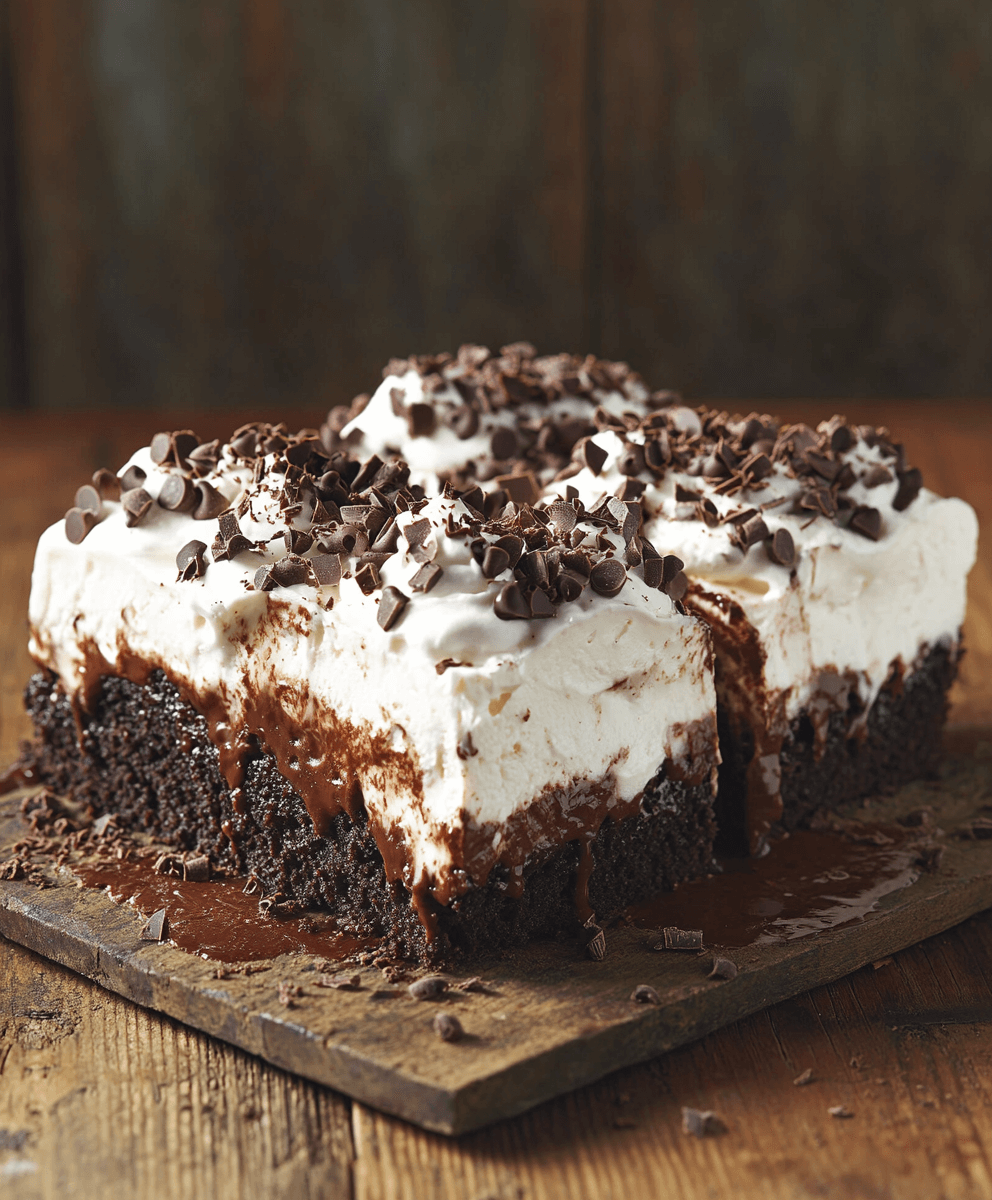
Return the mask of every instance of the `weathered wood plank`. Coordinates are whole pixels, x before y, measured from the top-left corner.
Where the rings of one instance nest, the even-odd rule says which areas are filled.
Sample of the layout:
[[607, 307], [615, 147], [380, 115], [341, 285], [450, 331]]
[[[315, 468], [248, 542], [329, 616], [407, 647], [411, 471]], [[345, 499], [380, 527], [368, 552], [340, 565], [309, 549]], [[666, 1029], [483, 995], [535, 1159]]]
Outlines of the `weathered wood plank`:
[[555, 346], [581, 341], [583, 248], [582, 23], [570, 20], [563, 0], [452, 8], [439, 0], [381, 4], [222, 0], [206, 9], [33, 0], [12, 5], [24, 142], [23, 176], [29, 270], [29, 327], [35, 403], [44, 408], [146, 404], [196, 407], [339, 402], [374, 383], [389, 356], [486, 339], [497, 345], [526, 336]]

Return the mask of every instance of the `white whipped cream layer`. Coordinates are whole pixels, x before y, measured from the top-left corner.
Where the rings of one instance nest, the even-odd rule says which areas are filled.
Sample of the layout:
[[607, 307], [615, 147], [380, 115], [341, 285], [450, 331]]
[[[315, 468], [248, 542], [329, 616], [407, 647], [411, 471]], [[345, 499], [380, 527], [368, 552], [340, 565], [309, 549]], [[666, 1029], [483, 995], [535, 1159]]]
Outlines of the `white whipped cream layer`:
[[[352, 578], [318, 589], [306, 583], [259, 593], [248, 586], [258, 566], [278, 555], [246, 551], [235, 560], [211, 563], [202, 579], [177, 583], [176, 553], [193, 537], [210, 544], [218, 522], [197, 521], [154, 505], [143, 522], [128, 529], [120, 503], [105, 503], [105, 516], [78, 546], [67, 541], [61, 521], [42, 534], [35, 559], [29, 610], [34, 658], [58, 674], [69, 689], [80, 686], [89, 643], [112, 665], [124, 651], [161, 666], [195, 695], [221, 696], [236, 728], [254, 691], [273, 689], [297, 723], [319, 721], [322, 710], [386, 738], [393, 749], [407, 754], [423, 778], [423, 798], [415, 804], [371, 763], [359, 778], [372, 823], [401, 832], [411, 857], [408, 882], [444, 880], [452, 870], [452, 834], [469, 823], [501, 825], [547, 789], [613, 774], [618, 804], [634, 799], [667, 758], [677, 763], [687, 755], [692, 723], [712, 719], [715, 704], [708, 630], [632, 574], [612, 600], [587, 590], [550, 620], [503, 621], [493, 615], [493, 596], [510, 576], [485, 580], [464, 539], [444, 535], [445, 518], [465, 510], [460, 501], [436, 498], [418, 514], [401, 513], [400, 524], [429, 517], [444, 577], [429, 594], [412, 594], [408, 582], [419, 566], [402, 550], [383, 564], [381, 580], [412, 596], [401, 620], [387, 633], [375, 621], [380, 591], [366, 597]], [[235, 507], [247, 489], [252, 491], [251, 515], [241, 519], [243, 533], [252, 540], [272, 537], [285, 523], [271, 497], [251, 485], [251, 471], [228, 456], [209, 479]], [[168, 475], [142, 449], [129, 461], [146, 471], [145, 490], [155, 498]], [[448, 657], [460, 663], [439, 674], [435, 666]]]
[[[779, 463], [763, 487], [722, 497], [699, 477], [669, 469], [661, 483], [648, 482], [641, 501], [645, 512], [645, 533], [660, 553], [677, 555], [684, 562], [686, 574], [706, 590], [732, 598], [758, 633], [764, 653], [763, 683], [769, 703], [783, 701], [786, 719], [797, 716], [817, 690], [823, 671], [855, 675], [861, 700], [870, 706], [888, 677], [892, 663], [899, 658], [909, 675], [922, 648], [956, 642], [965, 616], [967, 576], [976, 558], [978, 525], [974, 510], [961, 499], [943, 498], [924, 488], [905, 511], [892, 507], [899, 485], [895, 478], [869, 489], [859, 481], [846, 490], [855, 503], [880, 510], [882, 534], [875, 542], [822, 516], [788, 511], [802, 487]], [[795, 570], [772, 563], [762, 544], [743, 552], [731, 539], [732, 525], [709, 526], [696, 517], [691, 503], [676, 501], [677, 484], [706, 496], [722, 516], [749, 507], [759, 509], [771, 534], [783, 527], [792, 535], [796, 550]], [[608, 455], [598, 477], [586, 469], [568, 480], [588, 505], [605, 493], [612, 494], [624, 479], [616, 467], [624, 445], [617, 435], [606, 430], [593, 439]], [[860, 438], [842, 457], [860, 478], [872, 466], [893, 464]], [[718, 604], [700, 604], [715, 622], [726, 619]]]

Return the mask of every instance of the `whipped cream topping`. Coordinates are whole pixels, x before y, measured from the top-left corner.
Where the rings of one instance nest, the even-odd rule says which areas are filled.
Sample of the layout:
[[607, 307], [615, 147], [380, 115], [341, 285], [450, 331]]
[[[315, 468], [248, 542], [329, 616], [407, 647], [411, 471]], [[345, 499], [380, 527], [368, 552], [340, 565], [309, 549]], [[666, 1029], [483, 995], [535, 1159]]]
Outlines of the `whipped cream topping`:
[[[666, 759], [679, 765], [702, 753], [704, 775], [716, 761], [715, 729], [701, 753], [693, 741], [695, 725], [711, 729], [714, 700], [708, 630], [632, 572], [616, 596], [585, 590], [547, 619], [498, 619], [493, 601], [514, 579], [512, 568], [485, 577], [474, 541], [496, 541], [495, 532], [477, 533], [478, 518], [455, 496], [425, 497], [396, 512], [396, 551], [378, 564], [379, 578], [368, 592], [360, 584], [361, 544], [337, 555], [340, 572], [334, 583], [256, 584], [266, 567], [315, 556], [321, 541], [291, 556], [294, 534], [305, 536], [314, 516], [314, 498], [287, 507], [277, 451], [251, 460], [229, 446], [215, 448], [211, 469], [197, 472], [236, 516], [245, 547], [224, 558], [223, 518], [198, 521], [155, 502], [179, 471], [140, 449], [120, 473], [148, 497], [135, 524], [133, 494], [101, 501], [97, 523], [76, 543], [60, 522], [45, 532], [37, 549], [30, 602], [31, 650], [38, 663], [56, 672], [70, 691], [83, 689], [93, 659], [124, 675], [132, 659], [162, 668], [204, 712], [221, 705], [228, 734], [245, 724], [264, 737], [274, 710], [287, 728], [347, 730], [352, 764], [373, 830], [404, 847], [399, 872], [409, 886], [428, 884], [445, 897], [462, 889], [462, 832], [493, 827], [491, 860], [519, 861], [503, 843], [506, 823], [549, 789], [567, 789], [576, 779], [608, 784], [607, 808], [630, 805]], [[334, 746], [308, 746], [279, 760], [320, 823], [320, 781], [334, 772]], [[216, 536], [212, 549], [201, 551], [204, 573], [177, 579], [177, 554], [191, 540]], [[624, 542], [602, 523], [588, 529], [601, 555], [621, 554]], [[407, 600], [395, 624], [384, 630], [379, 608], [391, 587]], [[429, 591], [415, 592], [410, 582], [426, 561], [442, 571]]]

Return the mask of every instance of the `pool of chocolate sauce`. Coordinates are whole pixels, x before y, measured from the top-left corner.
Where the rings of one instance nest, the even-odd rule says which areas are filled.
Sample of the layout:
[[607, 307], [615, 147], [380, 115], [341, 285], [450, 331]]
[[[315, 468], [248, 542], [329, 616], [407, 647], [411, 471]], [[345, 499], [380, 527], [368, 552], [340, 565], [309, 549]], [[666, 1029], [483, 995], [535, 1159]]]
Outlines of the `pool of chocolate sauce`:
[[163, 908], [167, 911], [169, 941], [187, 952], [222, 963], [249, 962], [270, 959], [285, 953], [304, 953], [336, 960], [345, 958], [370, 946], [336, 928], [332, 918], [324, 914], [308, 914], [292, 918], [262, 917], [258, 911], [258, 896], [244, 895], [245, 879], [214, 879], [200, 883], [155, 873], [148, 862], [123, 862], [93, 866], [74, 864], [72, 869], [85, 886], [105, 889], [114, 901], [129, 904], [145, 917]]
[[884, 895], [912, 884], [920, 875], [907, 832], [897, 827], [868, 827], [865, 832], [892, 839], [882, 845], [853, 841], [838, 833], [800, 830], [770, 845], [769, 851], [762, 858], [722, 860], [722, 874], [682, 884], [676, 891], [628, 909], [625, 917], [637, 928], [652, 929], [674, 926], [685, 929], [702, 929], [705, 944], [726, 947], [779, 944], [864, 919]]

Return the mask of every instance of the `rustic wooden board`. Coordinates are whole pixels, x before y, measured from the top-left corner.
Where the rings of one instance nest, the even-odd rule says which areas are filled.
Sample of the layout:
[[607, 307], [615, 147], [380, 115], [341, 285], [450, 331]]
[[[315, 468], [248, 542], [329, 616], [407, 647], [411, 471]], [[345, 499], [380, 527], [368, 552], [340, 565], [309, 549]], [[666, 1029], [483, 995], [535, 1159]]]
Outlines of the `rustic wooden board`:
[[[582, 958], [574, 944], [537, 944], [501, 961], [467, 964], [464, 972], [481, 974], [492, 984], [487, 994], [447, 994], [435, 1003], [416, 1003], [404, 993], [377, 1001], [371, 991], [383, 985], [378, 970], [364, 970], [362, 990], [329, 992], [316, 988], [312, 957], [285, 954], [260, 973], [217, 979], [215, 965], [176, 948], [139, 941], [142, 916], [95, 889], [77, 887], [71, 878], [46, 891], [17, 881], [0, 883], [0, 933], [134, 1000], [377, 1108], [442, 1133], [461, 1133], [518, 1113], [623, 1066], [645, 1060], [802, 991], [830, 981], [946, 929], [992, 904], [992, 841], [959, 836], [969, 819], [981, 815], [992, 792], [992, 763], [971, 757], [951, 761], [940, 785], [915, 785], [871, 809], [871, 819], [888, 821], [925, 803], [935, 807], [947, 847], [940, 870], [884, 898], [865, 921], [780, 945], [754, 946], [731, 952], [741, 972], [731, 981], [707, 980], [711, 955], [653, 953], [654, 935], [632, 928], [610, 930], [608, 957], [601, 964]], [[439, 1043], [431, 1024], [440, 1004], [459, 1014], [468, 1036], [458, 1045]], [[14, 797], [7, 797], [0, 817], [0, 858], [25, 829]], [[639, 983], [649, 983], [662, 995], [659, 1007], [632, 1004], [629, 993]], [[279, 983], [301, 984], [304, 993], [288, 1009], [278, 1002]]]

